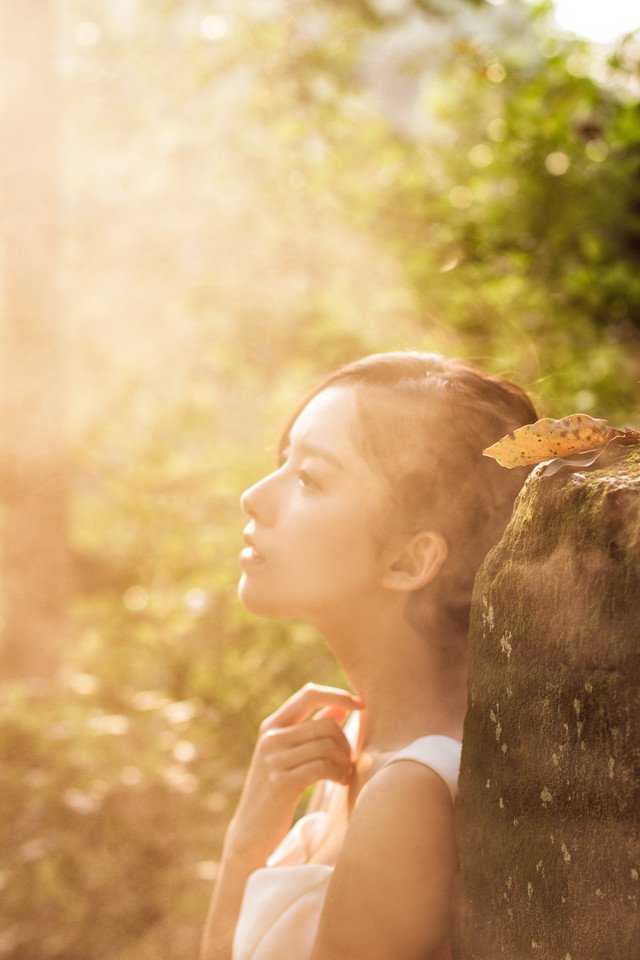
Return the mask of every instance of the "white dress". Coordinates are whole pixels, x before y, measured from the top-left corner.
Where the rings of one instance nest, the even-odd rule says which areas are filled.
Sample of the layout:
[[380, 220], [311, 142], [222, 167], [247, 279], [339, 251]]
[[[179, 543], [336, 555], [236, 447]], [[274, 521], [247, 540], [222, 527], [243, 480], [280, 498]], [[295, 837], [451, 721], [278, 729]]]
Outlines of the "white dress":
[[[317, 932], [326, 892], [348, 823], [348, 786], [326, 781], [328, 796], [325, 809], [310, 813], [300, 818], [268, 859], [267, 866], [254, 871], [247, 880], [233, 943], [232, 960], [306, 960], [310, 957]], [[436, 772], [448, 785], [453, 802], [456, 795], [460, 761], [461, 743], [448, 737], [434, 735], [419, 738], [390, 757], [382, 766], [401, 760], [411, 760], [424, 764]]]

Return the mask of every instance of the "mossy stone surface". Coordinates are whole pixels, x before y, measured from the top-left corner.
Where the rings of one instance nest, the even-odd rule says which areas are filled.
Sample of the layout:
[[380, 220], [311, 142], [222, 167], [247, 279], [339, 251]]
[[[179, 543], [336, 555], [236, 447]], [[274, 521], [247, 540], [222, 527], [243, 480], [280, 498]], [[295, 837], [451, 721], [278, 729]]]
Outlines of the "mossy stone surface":
[[640, 444], [612, 448], [592, 468], [543, 476], [543, 465], [534, 470], [524, 487], [503, 538], [486, 559], [476, 581], [470, 636], [469, 708], [465, 725], [456, 825], [461, 863], [456, 898], [457, 960], [639, 960], [640, 949]]

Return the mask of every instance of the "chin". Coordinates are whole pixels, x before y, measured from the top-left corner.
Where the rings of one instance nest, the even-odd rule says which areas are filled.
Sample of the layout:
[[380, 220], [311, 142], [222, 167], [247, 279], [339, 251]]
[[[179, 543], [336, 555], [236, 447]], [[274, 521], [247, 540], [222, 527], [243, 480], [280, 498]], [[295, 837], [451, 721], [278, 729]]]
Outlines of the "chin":
[[290, 594], [283, 598], [274, 595], [274, 591], [266, 589], [263, 585], [252, 582], [251, 577], [243, 573], [238, 584], [237, 591], [237, 598], [249, 612], [261, 617], [277, 619], [300, 620], [310, 623], [314, 622], [314, 604], [310, 602], [293, 604]]
[[280, 607], [267, 597], [260, 596], [260, 591], [253, 589], [251, 584], [248, 582], [245, 574], [243, 574], [239, 582], [237, 590], [237, 597], [244, 607], [250, 612], [258, 616], [270, 618], [283, 618], [291, 616], [290, 612]]

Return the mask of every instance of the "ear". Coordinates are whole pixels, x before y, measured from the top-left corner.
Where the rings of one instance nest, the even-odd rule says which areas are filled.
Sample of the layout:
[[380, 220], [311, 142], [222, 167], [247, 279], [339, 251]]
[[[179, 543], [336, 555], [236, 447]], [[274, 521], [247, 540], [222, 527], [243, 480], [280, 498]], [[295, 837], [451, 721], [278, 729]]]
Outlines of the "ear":
[[399, 550], [389, 558], [383, 576], [382, 584], [389, 589], [404, 592], [413, 592], [435, 579], [448, 555], [448, 544], [442, 535], [433, 531], [420, 531]]

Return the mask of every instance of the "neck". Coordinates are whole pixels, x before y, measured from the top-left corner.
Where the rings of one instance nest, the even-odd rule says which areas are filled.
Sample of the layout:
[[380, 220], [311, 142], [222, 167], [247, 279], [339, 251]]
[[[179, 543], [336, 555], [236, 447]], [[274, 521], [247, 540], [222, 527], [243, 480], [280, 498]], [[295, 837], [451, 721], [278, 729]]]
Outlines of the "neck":
[[400, 606], [386, 611], [367, 611], [364, 616], [349, 615], [340, 622], [325, 624], [321, 629], [329, 645], [343, 668], [352, 688], [365, 703], [363, 748], [383, 752], [400, 748], [420, 736], [439, 734], [461, 740], [467, 702], [466, 681], [467, 668], [466, 653], [454, 654], [440, 650], [426, 637], [419, 635], [404, 618]]

